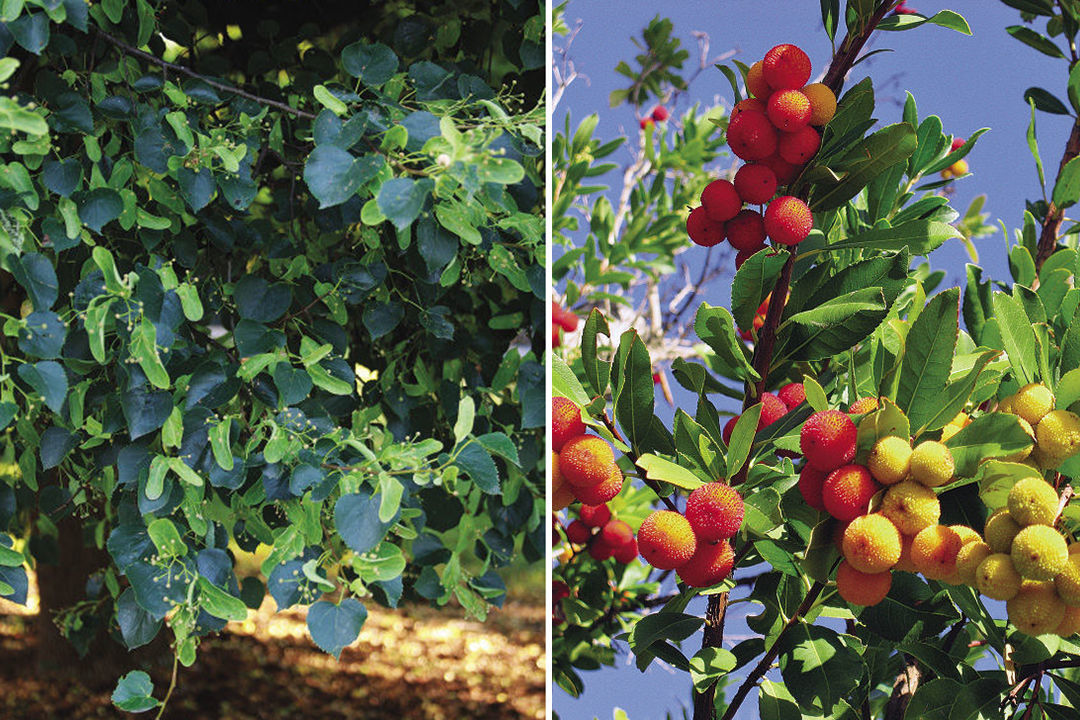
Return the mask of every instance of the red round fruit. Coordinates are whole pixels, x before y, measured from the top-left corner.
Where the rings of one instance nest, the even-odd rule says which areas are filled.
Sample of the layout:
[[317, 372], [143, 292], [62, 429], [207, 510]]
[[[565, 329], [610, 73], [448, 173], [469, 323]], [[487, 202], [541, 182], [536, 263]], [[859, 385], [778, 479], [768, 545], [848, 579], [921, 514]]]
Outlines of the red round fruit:
[[763, 73], [764, 61], [757, 61], [748, 68], [746, 79], [746, 87], [750, 95], [757, 99], [766, 100], [773, 90], [766, 81]]
[[777, 392], [777, 396], [785, 405], [789, 411], [794, 409], [806, 399], [804, 384], [800, 383], [790, 383], [780, 388]]
[[651, 117], [646, 117], [639, 120], [639, 125], [640, 129], [645, 130], [650, 128], [655, 124]]
[[751, 250], [758, 249], [764, 244], [766, 236], [764, 221], [760, 213], [751, 209], [744, 209], [724, 225], [730, 244], [738, 250]]
[[612, 463], [607, 478], [599, 484], [589, 487], [569, 486], [577, 499], [586, 505], [601, 505], [611, 500], [618, 495], [624, 485], [624, 478], [617, 464]]
[[553, 322], [551, 328], [551, 346], [553, 349], [561, 346], [561, 336], [562, 328]]
[[868, 513], [870, 500], [881, 487], [872, 477], [868, 469], [860, 465], [850, 464], [833, 470], [828, 476], [822, 486], [822, 500], [828, 513], [841, 521], [848, 521]]
[[822, 488], [829, 472], [819, 471], [808, 463], [801, 470], [798, 483], [798, 488], [805, 502], [813, 508], [819, 511], [826, 511], [822, 498]]
[[591, 557], [598, 562], [602, 562], [612, 557], [614, 552], [614, 548], [606, 543], [596, 538], [588, 545], [588, 552]]
[[711, 222], [703, 205], [692, 210], [687, 217], [686, 227], [689, 237], [695, 244], [705, 247], [711, 247], [723, 241], [725, 237], [725, 223]]
[[691, 558], [677, 569], [677, 576], [688, 586], [701, 588], [714, 586], [727, 578], [732, 571], [734, 560], [734, 552], [730, 545], [725, 539], [717, 543], [701, 543]]
[[741, 250], [736, 254], [735, 263], [736, 272], [743, 264], [743, 263], [759, 251], [765, 247], [765, 245], [760, 245], [758, 247], [746, 250]]
[[790, 89], [797, 89], [803, 87], [809, 79], [812, 71], [811, 61], [805, 52], [793, 44], [782, 44], [774, 47], [766, 53], [763, 62], [763, 77], [773, 90]]
[[774, 423], [783, 417], [788, 411], [787, 406], [775, 395], [771, 393], [764, 393], [761, 399], [762, 408], [758, 424], [758, 431]]
[[668, 510], [658, 510], [649, 515], [643, 522], [639, 529], [637, 539], [641, 556], [655, 568], [665, 570], [674, 569], [687, 562], [693, 555], [696, 549], [697, 542], [691, 526], [684, 516], [676, 512]]
[[857, 428], [847, 415], [837, 410], [827, 410], [812, 414], [803, 425], [800, 435], [800, 448], [808, 463], [820, 471], [831, 471], [851, 461], [855, 454], [857, 437]]
[[950, 149], [950, 152], [955, 151], [961, 148], [965, 143], [965, 139], [961, 137], [955, 137], [952, 141]]
[[778, 140], [777, 152], [782, 159], [795, 165], [801, 165], [806, 163], [814, 157], [820, 147], [821, 138], [817, 130], [810, 126], [806, 126], [801, 129], [790, 133], [782, 133]]
[[632, 528], [626, 522], [619, 520], [610, 520], [602, 528], [599, 535], [600, 540], [614, 549], [618, 549], [634, 540], [634, 534]]
[[664, 106], [660, 105], [653, 109], [651, 116], [652, 119], [657, 122], [662, 122], [667, 120], [669, 116], [668, 110]]
[[763, 222], [766, 233], [775, 242], [788, 246], [796, 245], [805, 239], [813, 227], [813, 216], [809, 208], [804, 201], [793, 196], [782, 196], [773, 200], [766, 209]]
[[577, 315], [563, 308], [558, 302], [552, 301], [552, 321], [568, 332], [572, 332], [576, 330], [579, 323], [579, 319]]
[[778, 183], [776, 175], [771, 168], [766, 165], [758, 163], [745, 164], [738, 170], [734, 179], [734, 188], [741, 200], [747, 203], [760, 205], [766, 203], [775, 195]]
[[726, 483], [712, 482], [698, 487], [688, 497], [685, 510], [685, 514], [699, 542], [710, 543], [730, 538], [737, 533], [742, 523], [744, 514], [744, 505], [742, 497], [736, 489]]
[[570, 399], [560, 396], [552, 396], [552, 444], [554, 452], [559, 452], [570, 439], [586, 434], [586, 426], [582, 420], [580, 410]]
[[567, 441], [560, 450], [560, 471], [565, 480], [574, 486], [591, 487], [602, 483], [610, 477], [611, 468], [615, 462], [611, 446], [604, 439], [590, 435], [579, 435]]
[[736, 103], [731, 112], [730, 117], [733, 118], [742, 112], [749, 110], [755, 110], [763, 113], [767, 113], [767, 106], [765, 101], [755, 97], [751, 97]]
[[569, 597], [571, 593], [568, 585], [562, 581], [557, 580], [552, 582], [552, 598], [553, 604], [556, 604], [562, 600]]
[[601, 504], [597, 505], [582, 505], [579, 511], [579, 517], [581, 521], [591, 528], [600, 528], [606, 525], [611, 518], [611, 514], [610, 510], [606, 504]]
[[732, 433], [740, 415], [738, 415], [729, 419], [725, 424], [722, 430], [722, 438], [725, 444], [729, 444]]
[[621, 564], [627, 564], [631, 562], [638, 556], [639, 552], [638, 546], [636, 538], [631, 538], [630, 541], [614, 551], [613, 557]]
[[758, 160], [769, 156], [776, 152], [779, 140], [777, 131], [768, 118], [766, 114], [755, 110], [747, 110], [730, 119], [727, 134], [727, 141], [730, 148], [735, 155], [746, 161]]
[[571, 543], [578, 544], [583, 544], [588, 541], [592, 533], [590, 527], [580, 520], [574, 520], [567, 526], [566, 531], [567, 538]]
[[790, 183], [798, 176], [801, 169], [800, 165], [790, 163], [782, 158], [777, 153], [768, 157], [758, 161], [759, 164], [769, 167], [773, 172], [777, 179], [778, 185], [786, 185]]
[[785, 89], [777, 91], [770, 96], [767, 107], [767, 115], [774, 126], [783, 132], [794, 132], [808, 125], [811, 117], [811, 105], [807, 96], [797, 89]]
[[734, 217], [742, 207], [743, 202], [732, 183], [723, 179], [718, 179], [707, 185], [701, 194], [701, 202], [706, 211], [706, 215], [711, 221], [719, 223], [727, 221]]

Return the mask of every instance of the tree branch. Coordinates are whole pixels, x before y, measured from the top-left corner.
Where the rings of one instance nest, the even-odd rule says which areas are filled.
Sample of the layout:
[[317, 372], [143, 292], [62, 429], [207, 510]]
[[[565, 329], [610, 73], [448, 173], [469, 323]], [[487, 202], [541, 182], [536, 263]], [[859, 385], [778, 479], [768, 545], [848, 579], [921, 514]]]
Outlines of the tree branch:
[[314, 114], [291, 106], [283, 102], [264, 97], [242, 90], [200, 74], [184, 66], [166, 61], [131, 45], [95, 27], [95, 35], [105, 40], [129, 56], [135, 57], [182, 75], [199, 80], [216, 89], [246, 98], [262, 105], [275, 108], [297, 117], [309, 119], [316, 118]]
[[[1064, 217], [1064, 210], [1056, 206], [1051, 199], [1043, 224], [1038, 242], [1035, 260], [1037, 272], [1054, 251], [1057, 245], [1058, 233]], [[1073, 126], [1059, 165], [1058, 176], [1059, 178], [1068, 162], [1080, 155], [1080, 118], [1078, 118]]]

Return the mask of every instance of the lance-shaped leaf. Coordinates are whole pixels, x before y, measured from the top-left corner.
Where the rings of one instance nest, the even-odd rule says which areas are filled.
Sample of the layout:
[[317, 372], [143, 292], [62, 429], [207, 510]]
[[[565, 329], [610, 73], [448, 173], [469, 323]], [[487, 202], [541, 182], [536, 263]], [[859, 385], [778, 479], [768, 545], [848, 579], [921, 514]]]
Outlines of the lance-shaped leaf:
[[765, 249], [748, 258], [736, 272], [732, 285], [731, 296], [732, 315], [740, 328], [751, 328], [756, 310], [771, 291], [785, 263], [790, 255], [788, 252]]
[[935, 296], [925, 307], [913, 324], [908, 334], [898, 382], [896, 401], [899, 408], [907, 413], [913, 427], [921, 427], [933, 416], [947, 385], [958, 335], [959, 309], [959, 288], [952, 288]]
[[626, 438], [633, 447], [640, 447], [646, 442], [652, 425], [655, 389], [652, 379], [652, 370], [648, 350], [635, 331], [628, 331], [623, 336], [620, 344], [625, 347], [625, 352], [619, 352], [624, 358], [619, 368], [621, 377], [614, 400], [614, 413], [616, 421], [623, 428]]
[[757, 380], [761, 378], [751, 365], [749, 354], [744, 343], [737, 338], [734, 321], [730, 313], [724, 307], [714, 307], [704, 302], [696, 313], [694, 326], [697, 336], [714, 351], [724, 364], [734, 369], [739, 379]]
[[871, 181], [896, 163], [906, 161], [915, 149], [917, 144], [916, 132], [912, 126], [906, 123], [898, 123], [887, 127], [867, 137], [836, 161], [830, 163], [830, 167], [840, 178], [835, 182], [822, 182], [815, 185], [811, 193], [809, 205], [816, 212], [840, 207], [855, 196]]
[[900, 250], [906, 247], [912, 255], [927, 255], [949, 239], [963, 237], [955, 227], [947, 223], [924, 220], [916, 220], [900, 224], [895, 227], [873, 229], [826, 246], [824, 250], [829, 251], [851, 248], [858, 248], [876, 250]]
[[792, 315], [783, 322], [777, 332], [778, 339], [774, 366], [793, 360], [819, 360], [847, 350], [871, 334], [887, 315], [888, 307], [881, 287], [868, 287], [832, 299], [810, 309]]

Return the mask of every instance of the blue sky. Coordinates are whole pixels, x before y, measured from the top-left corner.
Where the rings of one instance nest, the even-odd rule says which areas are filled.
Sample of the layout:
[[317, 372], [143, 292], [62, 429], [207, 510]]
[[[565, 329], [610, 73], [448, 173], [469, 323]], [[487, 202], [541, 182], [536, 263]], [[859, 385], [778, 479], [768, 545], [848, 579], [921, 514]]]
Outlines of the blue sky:
[[[891, 48], [894, 52], [878, 54], [855, 68], [848, 85], [868, 74], [873, 77], [878, 100], [877, 117], [884, 122], [899, 121], [905, 89], [916, 97], [921, 118], [934, 113], [942, 119], [946, 132], [965, 136], [982, 127], [990, 127], [968, 159], [974, 176], [961, 181], [951, 202], [962, 212], [974, 196], [985, 193], [991, 222], [1003, 221], [1010, 231], [1021, 223], [1025, 200], [1043, 196], [1025, 138], [1030, 115], [1022, 94], [1031, 85], [1043, 86], [1064, 101], [1068, 70], [1065, 62], [1044, 56], [1008, 36], [1003, 28], [1020, 22], [1018, 12], [1002, 4], [980, 0], [959, 0], [949, 3], [914, 0], [908, 4], [927, 15], [948, 7], [965, 15], [975, 34], [969, 37], [929, 25], [907, 32], [879, 34], [869, 49]], [[814, 61], [815, 77], [827, 64], [831, 48], [820, 24], [819, 3], [812, 0], [679, 0], [663, 4], [602, 0], [571, 0], [564, 15], [568, 26], [583, 22], [570, 51], [578, 72], [589, 78], [571, 85], [554, 111], [553, 128], [562, 128], [568, 110], [575, 122], [595, 111], [602, 118], [596, 134], [606, 139], [637, 132], [637, 123], [629, 107], [608, 108], [608, 94], [625, 83], [613, 70], [618, 60], [631, 60], [636, 50], [631, 40], [659, 12], [673, 21], [676, 33], [696, 58], [694, 31], [708, 33], [713, 57], [734, 49], [740, 61], [751, 64], [777, 43], [792, 42], [805, 49]], [[670, 711], [675, 718], [690, 701], [689, 676], [656, 663], [641, 675], [625, 653], [619, 667], [585, 674], [586, 693], [576, 701], [555, 688], [553, 706], [563, 720], [608, 720], [615, 705], [627, 710], [631, 720], [656, 720]], [[1041, 151], [1051, 187], [1072, 119], [1038, 113], [1037, 124]], [[960, 243], [952, 240], [929, 257], [933, 268], [947, 271], [945, 286], [959, 284], [969, 257]], [[977, 242], [981, 265], [992, 278], [1009, 279], [1004, 240], [1000, 231]], [[709, 70], [694, 84], [689, 102], [722, 99], [730, 106], [731, 88], [719, 72]], [[727, 638], [734, 640], [749, 634], [741, 613], [752, 609], [741, 603], [729, 615]], [[737, 717], [742, 720], [757, 718], [757, 708], [751, 697]], [[658, 396], [657, 411], [670, 422], [671, 412]], [[703, 613], [704, 601], [698, 601], [687, 612]], [[694, 636], [686, 654], [696, 649], [700, 637]]]

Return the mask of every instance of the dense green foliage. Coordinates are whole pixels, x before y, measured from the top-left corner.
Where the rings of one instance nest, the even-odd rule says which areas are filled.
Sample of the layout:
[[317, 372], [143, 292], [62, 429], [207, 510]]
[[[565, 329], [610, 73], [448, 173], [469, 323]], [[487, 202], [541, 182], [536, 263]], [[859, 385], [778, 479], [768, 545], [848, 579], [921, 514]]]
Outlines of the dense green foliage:
[[[686, 240], [679, 223], [705, 184], [730, 168], [722, 154], [703, 177], [680, 171], [680, 161], [701, 161], [702, 144], [693, 142], [699, 111], [688, 111], [646, 143], [628, 192], [634, 201], [616, 226], [595, 183], [570, 185], [573, 197], [554, 196], [554, 224], [574, 261], [556, 261], [556, 269], [584, 264], [587, 281], [566, 273], [565, 306], [589, 318], [553, 362], [553, 390], [580, 405], [589, 430], [612, 442], [628, 482], [609, 506], [613, 514], [634, 527], [662, 501], [680, 508], [686, 492], [718, 478], [736, 484], [747, 505], [732, 576], [711, 589], [695, 590], [641, 562], [595, 561], [587, 552], [565, 553], [553, 573], [568, 586], [552, 648], [555, 681], [573, 697], [583, 692], [589, 670], [612, 664], [627, 646], [640, 670], [659, 660], [690, 675], [695, 720], [755, 715], [764, 718], [1073, 718], [1079, 705], [1076, 637], [1027, 636], [1006, 620], [1004, 608], [969, 587], [896, 571], [886, 600], [869, 608], [849, 604], [836, 593], [836, 521], [809, 506], [797, 489], [800, 428], [812, 411], [847, 407], [859, 397], [881, 397], [881, 409], [858, 417], [858, 462], [864, 462], [876, 439], [886, 435], [936, 440], [958, 412], [967, 411], [974, 423], [946, 441], [957, 461], [954, 481], [937, 490], [944, 524], [965, 524], [981, 532], [987, 513], [1002, 506], [1009, 487], [1020, 477], [1040, 473], [1069, 499], [1069, 483], [1080, 478], [1080, 461], [1022, 465], [1013, 456], [1030, 450], [1033, 438], [998, 404], [1028, 382], [1046, 383], [1061, 409], [1080, 409], [1077, 234], [1058, 233], [1063, 209], [1080, 199], [1080, 130], [1075, 129], [1058, 176], [1009, 240], [1011, 282], [988, 279], [977, 265], [968, 265], [966, 288], [939, 288], [946, 273], [921, 260], [946, 241], [969, 240], [992, 232], [980, 214], [981, 199], [961, 216], [942, 189], [955, 179], [935, 177], [969, 152], [981, 131], [954, 150], [939, 117], [920, 113], [909, 94], [899, 124], [876, 126], [873, 82], [870, 78], [846, 88], [817, 156], [788, 191], [809, 201], [815, 229], [792, 253], [782, 247], [758, 252], [735, 274], [722, 306], [696, 301], [691, 343], [678, 314], [663, 314], [663, 338], [627, 313], [611, 295], [651, 292], [649, 276], [660, 277], [686, 254], [706, 255]], [[836, 48], [835, 64], [860, 48], [841, 37], [915, 29], [928, 22], [969, 33], [965, 19], [946, 10], [931, 17], [890, 14], [897, 2], [821, 2], [823, 26]], [[1009, 29], [1019, 40], [1070, 62], [1069, 107], [1059, 101], [1050, 108], [1076, 117], [1079, 76], [1074, 49], [1080, 12], [1072, 3], [1006, 2], [1047, 21], [1047, 38], [1025, 26]], [[611, 155], [602, 119], [592, 117], [555, 139], [556, 177], [595, 177], [611, 170], [588, 160]], [[806, 401], [763, 431], [755, 432], [760, 393], [791, 382], [805, 382]], [[684, 390], [671, 423], [664, 423], [652, 379], [655, 371], [669, 372]], [[732, 602], [753, 604], [745, 619], [754, 636], [727, 647], [722, 621]], [[739, 337], [769, 294], [781, 308], [749, 344]], [[644, 37], [649, 56], [674, 58], [670, 39], [653, 21]], [[1070, 538], [1080, 529], [1075, 504], [1065, 506], [1059, 528]], [[739, 100], [747, 67], [723, 68]], [[690, 84], [670, 81], [649, 90], [663, 100]], [[725, 415], [749, 414], [724, 441]], [[643, 243], [634, 232], [655, 220], [654, 244]], [[612, 102], [632, 101], [641, 115], [650, 98], [619, 95]], [[1028, 93], [1035, 107], [1049, 109], [1046, 90]], [[587, 229], [577, 217], [589, 213], [596, 219]], [[1032, 126], [1030, 144], [1043, 175]]]
[[[478, 617], [506, 594], [497, 570], [519, 554], [534, 561], [543, 556], [544, 302], [543, 181], [543, 6], [529, 0], [456, 3], [330, 3], [314, 13], [303, 3], [30, 0], [0, 7], [1, 151], [8, 161], [0, 173], [0, 281], [5, 289], [0, 347], [0, 424], [8, 471], [0, 488], [1, 542], [0, 595], [22, 602], [28, 585], [23, 563], [57, 562], [56, 523], [74, 515], [87, 542], [107, 551], [110, 562], [94, 570], [85, 601], [57, 616], [63, 633], [83, 651], [103, 632], [133, 648], [150, 642], [166, 623], [180, 663], [193, 663], [199, 638], [272, 595], [279, 608], [312, 603], [307, 620], [315, 643], [335, 656], [358, 635], [369, 601], [395, 605], [404, 597], [444, 604], [454, 598]], [[147, 677], [136, 673], [119, 687], [115, 702], [128, 711], [154, 706]], [[234, 553], [269, 547], [261, 567], [269, 583], [234, 573]]]

